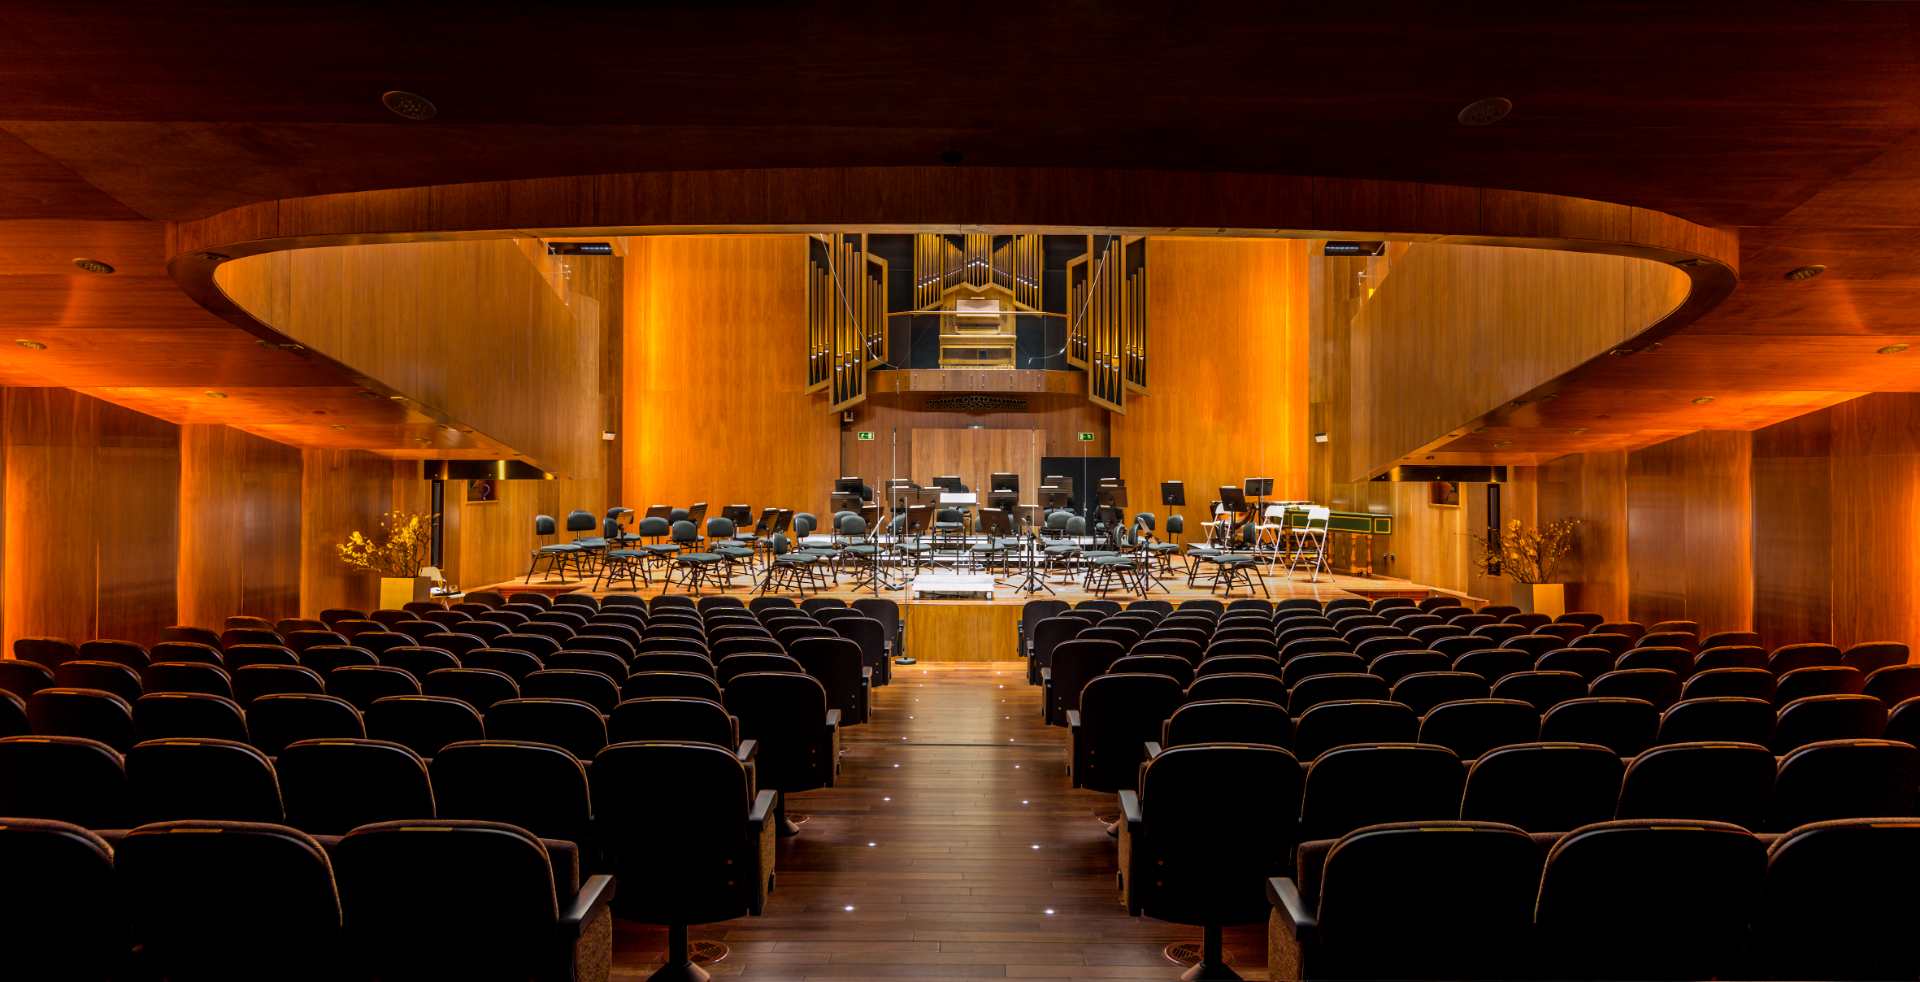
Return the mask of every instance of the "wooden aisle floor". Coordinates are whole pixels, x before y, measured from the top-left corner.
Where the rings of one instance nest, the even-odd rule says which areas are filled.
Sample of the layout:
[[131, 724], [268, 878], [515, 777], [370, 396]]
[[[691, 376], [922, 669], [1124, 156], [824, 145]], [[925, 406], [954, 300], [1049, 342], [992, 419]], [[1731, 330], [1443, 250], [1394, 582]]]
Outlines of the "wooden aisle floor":
[[[714, 975], [799, 982], [984, 979], [1176, 979], [1183, 970], [1161, 955], [1168, 941], [1199, 941], [1200, 929], [1128, 916], [1117, 895], [1115, 840], [1106, 835], [1098, 816], [1118, 811], [1114, 796], [1069, 789], [1067, 731], [1040, 722], [1038, 688], [1026, 685], [1022, 663], [947, 663], [896, 667], [893, 685], [874, 690], [873, 721], [845, 733], [843, 768], [836, 787], [792, 796], [790, 810], [809, 816], [800, 836], [780, 842], [774, 890], [764, 915], [694, 928], [693, 938], [725, 941], [732, 953], [708, 968]], [[622, 921], [616, 931], [615, 978], [640, 981], [657, 968], [664, 954], [665, 929]], [[1236, 968], [1248, 979], [1265, 979], [1263, 924], [1228, 930], [1227, 943]]]

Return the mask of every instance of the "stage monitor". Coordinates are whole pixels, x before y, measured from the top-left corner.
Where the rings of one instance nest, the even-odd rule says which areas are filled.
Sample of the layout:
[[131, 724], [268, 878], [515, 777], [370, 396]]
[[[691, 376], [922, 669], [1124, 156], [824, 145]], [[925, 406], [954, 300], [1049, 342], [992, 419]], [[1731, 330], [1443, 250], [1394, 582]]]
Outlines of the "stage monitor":
[[960, 477], [956, 475], [933, 476], [932, 482], [934, 486], [950, 492], [959, 493], [964, 492], [966, 489]]
[[1246, 478], [1244, 484], [1244, 492], [1246, 496], [1253, 498], [1263, 498], [1273, 495], [1274, 479], [1270, 478]]
[[990, 475], [990, 492], [1006, 492], [1019, 493], [1019, 477], [1018, 473], [996, 472]]

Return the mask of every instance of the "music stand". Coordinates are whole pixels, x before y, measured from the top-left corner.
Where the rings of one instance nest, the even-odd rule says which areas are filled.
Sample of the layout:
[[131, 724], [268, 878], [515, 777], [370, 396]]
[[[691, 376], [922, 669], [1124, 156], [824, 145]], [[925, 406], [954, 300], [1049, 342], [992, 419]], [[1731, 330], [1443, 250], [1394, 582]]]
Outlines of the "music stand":
[[1049, 475], [1043, 478], [1041, 490], [1044, 492], [1049, 487], [1065, 490], [1065, 499], [1060, 503], [1059, 508], [1071, 508], [1076, 488], [1073, 476], [1068, 475]]
[[961, 493], [967, 490], [960, 477], [953, 475], [932, 477], [932, 484], [937, 488], [956, 493]]
[[1232, 517], [1229, 521], [1225, 545], [1230, 551], [1233, 545], [1233, 535], [1239, 530], [1241, 517], [1248, 511], [1248, 504], [1245, 493], [1242, 488], [1231, 485], [1224, 485], [1219, 488], [1221, 503]]
[[834, 513], [849, 511], [857, 513], [865, 502], [858, 492], [850, 492], [834, 491], [830, 496], [830, 511]]
[[1260, 499], [1271, 496], [1275, 481], [1271, 478], [1246, 478], [1244, 484], [1244, 494], [1248, 497]]
[[1104, 526], [1111, 544], [1117, 545], [1120, 529], [1125, 527], [1128, 502], [1126, 487], [1124, 481], [1117, 479], [1102, 479], [1096, 490], [1095, 527]]

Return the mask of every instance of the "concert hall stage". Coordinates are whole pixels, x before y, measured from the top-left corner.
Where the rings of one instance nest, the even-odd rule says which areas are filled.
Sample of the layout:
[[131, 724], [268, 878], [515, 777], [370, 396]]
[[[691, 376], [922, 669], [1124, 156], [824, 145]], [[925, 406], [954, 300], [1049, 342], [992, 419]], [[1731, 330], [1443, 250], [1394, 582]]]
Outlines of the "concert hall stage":
[[[1032, 596], [1002, 585], [991, 600], [915, 600], [902, 588], [876, 594], [900, 603], [905, 624], [906, 654], [927, 662], [976, 662], [1017, 660], [1016, 624], [1024, 603], [1030, 599], [1057, 599], [1074, 602], [1095, 597], [1075, 583], [1048, 581], [1055, 593], [1040, 592]], [[1294, 597], [1311, 597], [1323, 600], [1353, 596], [1371, 599], [1401, 596], [1418, 599], [1437, 594], [1458, 595], [1467, 606], [1477, 607], [1485, 601], [1401, 579], [1322, 574], [1317, 583], [1278, 575], [1266, 577], [1273, 601]], [[532, 591], [553, 594], [585, 591], [601, 597], [611, 592], [653, 596], [662, 592], [658, 585], [632, 590], [589, 590], [590, 582], [562, 581], [523, 583], [516, 579], [482, 588], [503, 592]], [[1155, 589], [1150, 598], [1177, 602], [1187, 599], [1220, 598], [1219, 592], [1185, 588], [1181, 581], [1169, 582], [1170, 593]], [[849, 599], [876, 596], [872, 591], [841, 587], [807, 595]], [[749, 600], [758, 594], [743, 585], [721, 594]], [[1124, 603], [1139, 598], [1133, 594], [1110, 593], [1107, 597]], [[1246, 594], [1235, 590], [1236, 598]]]

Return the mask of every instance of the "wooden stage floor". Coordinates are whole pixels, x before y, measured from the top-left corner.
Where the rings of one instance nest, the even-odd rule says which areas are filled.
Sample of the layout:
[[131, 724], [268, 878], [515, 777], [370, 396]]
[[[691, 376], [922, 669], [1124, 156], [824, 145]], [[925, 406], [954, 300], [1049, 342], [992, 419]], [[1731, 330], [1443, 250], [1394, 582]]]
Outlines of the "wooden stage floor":
[[[693, 928], [693, 938], [724, 941], [732, 954], [707, 968], [715, 975], [796, 982], [993, 979], [1174, 979], [1184, 970], [1163, 959], [1162, 947], [1171, 941], [1199, 942], [1200, 929], [1129, 916], [1117, 896], [1115, 843], [1097, 817], [1118, 810], [1113, 796], [1069, 789], [1067, 732], [1040, 723], [1038, 689], [1027, 686], [1019, 662], [901, 666], [893, 684], [874, 691], [872, 722], [845, 730], [843, 769], [836, 787], [792, 796], [790, 809], [809, 817], [800, 836], [779, 842], [774, 890], [764, 915]], [[622, 921], [616, 926], [616, 979], [643, 980], [664, 958], [665, 930]], [[1248, 979], [1264, 979], [1265, 923], [1228, 930], [1227, 943], [1236, 968]]]
[[[991, 600], [912, 600], [903, 588], [878, 593], [901, 604], [906, 625], [906, 652], [923, 661], [962, 661], [981, 662], [1017, 659], [1016, 626], [1020, 610], [1028, 599], [1058, 599], [1073, 602], [1094, 597], [1075, 583], [1048, 581], [1055, 593], [1038, 592], [1031, 597], [1002, 585]], [[1322, 575], [1317, 583], [1276, 574], [1265, 579], [1274, 601], [1292, 597], [1311, 597], [1323, 600], [1352, 596], [1368, 597], [1401, 596], [1420, 598], [1445, 591], [1396, 578]], [[582, 591], [603, 595], [615, 592], [653, 596], [662, 592], [658, 584], [634, 590], [592, 590], [590, 581], [543, 581], [537, 576], [531, 584], [513, 580], [483, 588], [505, 592], [528, 590], [550, 593]], [[1168, 593], [1155, 588], [1150, 597], [1176, 602], [1191, 598], [1220, 597], [1220, 593], [1186, 588], [1183, 579], [1168, 581]], [[876, 595], [870, 590], [856, 590], [843, 586], [816, 595], [850, 600]], [[747, 599], [757, 595], [743, 580], [726, 594]], [[1137, 596], [1117, 593], [1108, 596], [1124, 603]], [[1463, 597], [1470, 607], [1483, 602]], [[1235, 590], [1235, 597], [1245, 596], [1244, 590]]]

